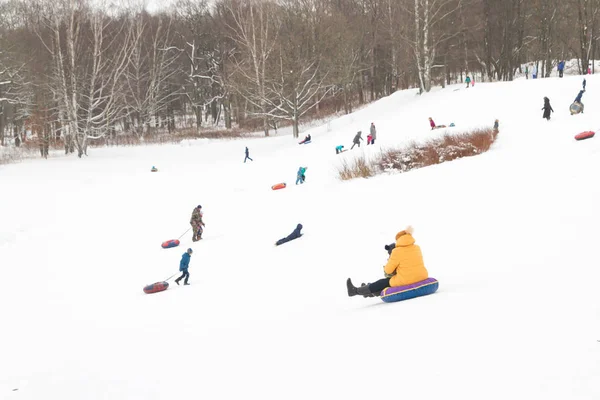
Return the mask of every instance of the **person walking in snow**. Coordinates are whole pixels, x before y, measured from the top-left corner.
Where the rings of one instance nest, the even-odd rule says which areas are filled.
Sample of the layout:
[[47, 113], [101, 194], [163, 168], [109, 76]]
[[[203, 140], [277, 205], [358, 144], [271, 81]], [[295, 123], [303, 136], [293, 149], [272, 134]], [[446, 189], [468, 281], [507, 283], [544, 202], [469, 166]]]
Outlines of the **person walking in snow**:
[[537, 67], [534, 65], [532, 65], [531, 71], [532, 75], [532, 79], [536, 79], [537, 77]]
[[187, 250], [182, 256], [180, 263], [179, 270], [183, 273], [180, 277], [175, 280], [175, 282], [178, 286], [180, 280], [185, 278], [184, 283], [184, 285], [189, 285], [188, 280], [190, 275], [188, 271], [190, 259], [193, 252], [192, 248], [188, 248]]
[[582, 85], [584, 92], [586, 89], [586, 80], [584, 77]]
[[372, 145], [375, 143], [376, 137], [376, 128], [373, 122], [372, 121], [370, 128], [371, 143]]
[[561, 78], [563, 77], [563, 73], [565, 64], [565, 62], [561, 60], [558, 64], [557, 68], [559, 75], [560, 79]]
[[198, 205], [193, 211], [190, 221], [193, 231], [193, 236], [192, 240], [195, 242], [202, 239], [203, 228], [205, 225], [203, 219], [202, 206]]
[[288, 236], [277, 241], [275, 244], [277, 246], [298, 238], [302, 236], [301, 229], [304, 227], [300, 224], [298, 224], [294, 231], [289, 235]]
[[466, 84], [466, 88], [469, 88], [469, 86], [471, 82], [471, 78], [468, 76], [467, 75], [465, 80]]
[[363, 141], [362, 136], [361, 138], [362, 132], [363, 131], [358, 131], [354, 138], [353, 139], [353, 144], [351, 148], [351, 150], [353, 149], [355, 145], [359, 145], [357, 146], [360, 147], [360, 141]]
[[249, 155], [249, 151], [248, 147], [245, 147], [245, 157], [244, 162], [245, 164], [246, 160], [250, 159], [252, 162], [253, 160]]
[[526, 79], [528, 79], [529, 69], [527, 63], [525, 66], [525, 75]]
[[299, 167], [299, 169], [297, 173], [296, 185], [300, 184], [298, 183], [303, 184], [305, 181], [305, 173], [307, 169], [307, 167]]
[[385, 246], [390, 255], [387, 263], [384, 267], [384, 278], [374, 282], [357, 288], [353, 284], [350, 277], [347, 280], [347, 286], [348, 296], [362, 295], [364, 297], [377, 297], [386, 287], [395, 287], [407, 285], [421, 281], [428, 278], [428, 272], [424, 265], [423, 257], [420, 247], [415, 244], [415, 240], [412, 235], [414, 229], [410, 226], [396, 235], [396, 242], [394, 248], [390, 246]]
[[549, 98], [548, 97], [544, 97], [544, 105], [542, 109], [543, 111], [544, 109], [543, 117], [549, 121], [551, 117], [551, 112], [554, 112], [550, 104]]
[[496, 135], [499, 131], [499, 121], [497, 118], [494, 123], [493, 128], [494, 133], [496, 133]]

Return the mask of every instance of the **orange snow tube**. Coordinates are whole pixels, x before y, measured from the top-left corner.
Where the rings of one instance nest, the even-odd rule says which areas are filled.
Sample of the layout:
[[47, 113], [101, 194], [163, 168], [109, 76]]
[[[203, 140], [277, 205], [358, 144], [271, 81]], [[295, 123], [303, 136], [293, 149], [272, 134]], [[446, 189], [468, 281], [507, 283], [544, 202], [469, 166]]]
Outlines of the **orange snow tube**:
[[286, 188], [286, 183], [279, 183], [277, 184], [276, 184], [271, 187], [273, 191], [274, 190], [278, 190], [281, 189]]

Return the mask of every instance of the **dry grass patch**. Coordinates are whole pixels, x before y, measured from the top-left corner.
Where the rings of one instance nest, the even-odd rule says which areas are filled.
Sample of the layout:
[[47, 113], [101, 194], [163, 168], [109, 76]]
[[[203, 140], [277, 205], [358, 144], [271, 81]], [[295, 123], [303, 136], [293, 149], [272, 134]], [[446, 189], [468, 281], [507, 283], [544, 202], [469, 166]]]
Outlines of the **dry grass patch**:
[[370, 163], [363, 157], [355, 158], [351, 164], [345, 160], [338, 170], [340, 179], [345, 180], [361, 177], [369, 177], [378, 173], [394, 171], [405, 172], [411, 170], [475, 155], [488, 151], [496, 139], [499, 132], [489, 129], [477, 129], [472, 131], [456, 135], [445, 135], [441, 138], [422, 143], [413, 143], [402, 149], [393, 149], [383, 150], [377, 158]]
[[364, 155], [355, 158], [351, 161], [344, 159], [341, 166], [338, 170], [339, 175], [340, 179], [344, 180], [348, 180], [356, 178], [367, 178], [372, 176], [376, 173], [372, 165], [368, 161]]

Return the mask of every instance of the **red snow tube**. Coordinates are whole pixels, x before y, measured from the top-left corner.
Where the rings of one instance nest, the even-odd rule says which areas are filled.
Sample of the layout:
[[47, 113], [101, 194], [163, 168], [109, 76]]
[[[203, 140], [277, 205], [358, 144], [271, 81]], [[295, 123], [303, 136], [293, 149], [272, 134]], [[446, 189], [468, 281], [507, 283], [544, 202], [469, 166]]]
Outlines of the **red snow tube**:
[[575, 139], [578, 140], [582, 140], [592, 138], [595, 134], [595, 132], [593, 131], [584, 131], [586, 132], [582, 132], [576, 135], [575, 134]]
[[174, 240], [170, 240], [166, 241], [161, 244], [162, 248], [169, 248], [178, 246], [180, 243], [180, 241], [176, 239]]
[[286, 183], [278, 183], [278, 184], [271, 186], [272, 190], [276, 190], [285, 188], [286, 187]]
[[146, 294], [150, 294], [159, 292], [163, 291], [167, 289], [169, 285], [169, 283], [165, 281], [161, 281], [163, 282], [158, 282], [145, 286], [143, 290]]

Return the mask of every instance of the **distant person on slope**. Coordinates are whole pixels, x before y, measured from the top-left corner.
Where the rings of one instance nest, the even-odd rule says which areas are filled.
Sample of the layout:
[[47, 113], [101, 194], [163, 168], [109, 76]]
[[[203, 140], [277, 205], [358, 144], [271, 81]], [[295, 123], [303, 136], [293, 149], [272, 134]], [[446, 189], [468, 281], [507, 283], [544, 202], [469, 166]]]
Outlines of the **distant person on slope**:
[[198, 205], [193, 211], [190, 221], [193, 231], [193, 236], [192, 240], [195, 242], [202, 239], [203, 228], [205, 225], [203, 219], [202, 206]]
[[558, 64], [557, 68], [559, 75], [560, 79], [561, 78], [563, 77], [563, 73], [565, 64], [565, 62], [561, 60]]
[[428, 272], [424, 265], [423, 258], [420, 247], [415, 244], [415, 240], [412, 235], [413, 230], [410, 226], [396, 235], [396, 242], [393, 248], [386, 246], [386, 250], [391, 253], [387, 263], [384, 267], [384, 278], [372, 283], [356, 288], [349, 277], [347, 280], [347, 286], [348, 296], [361, 295], [365, 297], [377, 297], [386, 287], [395, 287], [407, 285], [424, 280], [428, 278]]
[[362, 135], [362, 131], [358, 131], [354, 138], [353, 139], [353, 144], [350, 150], [352, 150], [356, 144], [359, 148], [360, 146], [360, 141], [362, 141], [363, 140], [361, 136]]
[[429, 122], [432, 130], [434, 130], [436, 128], [436, 124], [435, 123], [431, 117], [429, 117]]
[[497, 118], [494, 123], [493, 128], [494, 133], [496, 133], [496, 135], [499, 131], [499, 121]]
[[[370, 127], [370, 131], [371, 141], [370, 141], [372, 145], [375, 143], [376, 137], [376, 128], [373, 122], [372, 122]], [[367, 144], [369, 144], [368, 142]]]
[[249, 151], [248, 147], [245, 147], [245, 155], [244, 164], [248, 159], [252, 161], [254, 160], [249, 156]]
[[586, 80], [584, 77], [582, 85], [583, 87], [584, 92], [586, 89]]
[[307, 169], [307, 167], [300, 167], [297, 173], [297, 176], [296, 185], [300, 184], [298, 183], [303, 184], [305, 181], [305, 173]]
[[308, 135], [300, 142], [298, 143], [300, 144], [304, 144], [311, 141], [311, 136], [310, 134]]
[[184, 283], [184, 285], [189, 285], [188, 280], [190, 275], [188, 271], [190, 259], [193, 252], [192, 248], [188, 248], [188, 249], [182, 256], [179, 269], [182, 273], [182, 275], [174, 281], [178, 285], [179, 285], [179, 281], [184, 278], [185, 278]]
[[344, 146], [343, 145], [339, 145], [335, 147], [336, 151], [336, 154], [339, 154], [345, 150], [343, 150]]
[[468, 75], [465, 80], [466, 84], [466, 88], [469, 88], [469, 86], [471, 82], [471, 79]]
[[289, 235], [288, 236], [277, 241], [275, 244], [277, 246], [298, 238], [302, 236], [301, 229], [302, 231], [303, 226], [300, 224], [298, 224], [294, 231]]
[[584, 111], [584, 106], [582, 102], [582, 98], [583, 94], [585, 91], [584, 90], [580, 90], [578, 94], [573, 103], [569, 108], [572, 115], [585, 112]]
[[544, 105], [542, 109], [543, 111], [544, 109], [543, 117], [549, 121], [551, 117], [551, 112], [554, 112], [550, 104], [549, 98], [548, 97], [544, 97]]

